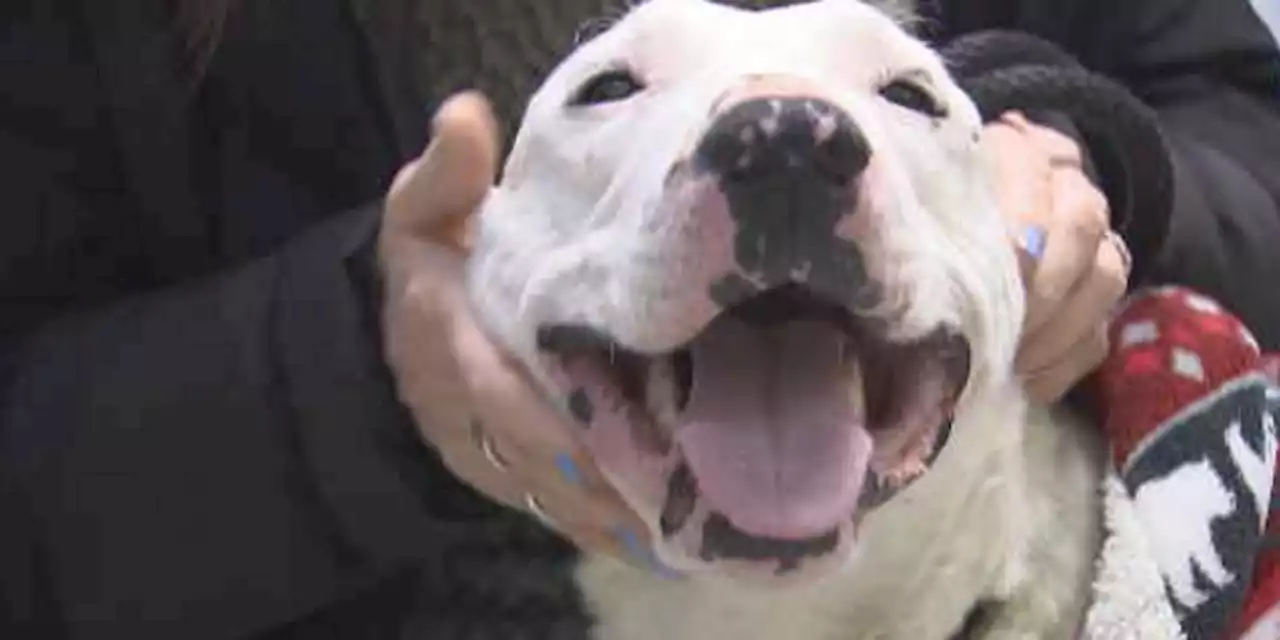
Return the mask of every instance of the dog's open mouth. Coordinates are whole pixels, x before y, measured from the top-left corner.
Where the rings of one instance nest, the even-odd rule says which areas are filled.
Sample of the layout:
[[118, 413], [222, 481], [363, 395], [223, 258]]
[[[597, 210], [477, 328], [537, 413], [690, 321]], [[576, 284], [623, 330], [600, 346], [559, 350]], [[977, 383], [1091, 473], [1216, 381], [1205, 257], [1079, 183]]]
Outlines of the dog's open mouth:
[[602, 465], [622, 468], [621, 475], [649, 488], [640, 492], [660, 508], [661, 533], [704, 561], [770, 562], [775, 573], [787, 573], [805, 559], [830, 553], [858, 518], [925, 470], [944, 441], [954, 404], [968, 376], [969, 346], [959, 333], [943, 329], [908, 344], [887, 340], [875, 325], [795, 284], [763, 292], [721, 313], [687, 343], [667, 353], [639, 353], [625, 348], [601, 332], [577, 326], [542, 327], [538, 340], [576, 418], [591, 429], [608, 431], [595, 439]]

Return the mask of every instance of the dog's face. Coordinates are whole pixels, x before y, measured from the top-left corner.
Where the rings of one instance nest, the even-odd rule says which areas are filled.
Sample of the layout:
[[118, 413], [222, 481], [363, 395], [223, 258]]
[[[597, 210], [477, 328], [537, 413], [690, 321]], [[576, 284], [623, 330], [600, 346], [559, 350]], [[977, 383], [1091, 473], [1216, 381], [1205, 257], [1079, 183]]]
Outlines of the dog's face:
[[882, 12], [856, 0], [830, 0], [756, 12], [695, 0], [651, 0], [567, 57], [532, 99], [503, 177], [482, 214], [470, 276], [480, 316], [578, 423], [595, 461], [653, 527], [660, 558], [679, 569], [772, 579], [814, 575], [851, 557], [861, 519], [927, 470], [951, 432], [952, 417], [1007, 380], [1023, 309], [1016, 264], [979, 152], [980, 117], [931, 51]]

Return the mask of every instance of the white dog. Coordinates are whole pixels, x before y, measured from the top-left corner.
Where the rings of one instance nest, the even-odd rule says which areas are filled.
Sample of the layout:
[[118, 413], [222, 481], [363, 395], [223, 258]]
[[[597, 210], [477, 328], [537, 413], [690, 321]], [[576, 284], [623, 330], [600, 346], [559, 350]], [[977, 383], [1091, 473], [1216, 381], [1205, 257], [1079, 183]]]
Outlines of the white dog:
[[1016, 262], [978, 144], [980, 117], [934, 53], [881, 10], [854, 0], [831, 0], [753, 12], [699, 0], [651, 0], [569, 55], [531, 101], [505, 172], [482, 212], [470, 274], [474, 303], [490, 329], [578, 421], [595, 460], [652, 528], [659, 558], [685, 575], [678, 581], [650, 575], [605, 558], [586, 558], [577, 575], [602, 639], [831, 639], [1069, 638], [1081, 625], [1099, 546], [1103, 447], [1066, 414], [1028, 405], [1010, 369], [1024, 309]]

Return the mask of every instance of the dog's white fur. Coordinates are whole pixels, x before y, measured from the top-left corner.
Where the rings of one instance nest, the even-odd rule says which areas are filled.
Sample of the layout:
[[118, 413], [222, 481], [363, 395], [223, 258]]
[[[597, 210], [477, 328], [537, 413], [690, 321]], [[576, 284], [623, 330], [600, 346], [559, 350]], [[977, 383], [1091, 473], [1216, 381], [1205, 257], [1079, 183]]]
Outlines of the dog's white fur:
[[[974, 107], [950, 79], [938, 57], [883, 13], [856, 0], [830, 0], [755, 13], [695, 0], [653, 0], [631, 12], [614, 28], [576, 50], [552, 73], [530, 104], [499, 188], [494, 190], [483, 211], [470, 272], [474, 303], [489, 329], [553, 389], [539, 365], [533, 330], [542, 323], [577, 321], [609, 328], [614, 337], [637, 348], [668, 349], [679, 340], [689, 287], [671, 272], [697, 263], [696, 220], [672, 219], [663, 204], [665, 179], [674, 161], [686, 155], [705, 126], [714, 101], [752, 75], [772, 74], [798, 78], [818, 87], [856, 120], [875, 152], [865, 181], [875, 216], [860, 243], [873, 276], [893, 285], [882, 313], [903, 337], [919, 336], [943, 323], [961, 327], [973, 347], [973, 372], [957, 412], [952, 439], [927, 474], [863, 520], [854, 557], [834, 577], [786, 589], [751, 588], [711, 574], [694, 574], [678, 582], [649, 575], [604, 557], [584, 560], [577, 578], [598, 621], [596, 637], [606, 640], [725, 638], [945, 640], [979, 600], [1002, 601], [980, 638], [1069, 638], [1082, 620], [1100, 537], [1101, 445], [1066, 413], [1028, 406], [1010, 370], [1024, 308], [1015, 259], [991, 190], [977, 139], [981, 124]], [[585, 110], [566, 109], [567, 97], [593, 73], [622, 59], [645, 73], [649, 88], [630, 100]], [[917, 73], [948, 108], [949, 116], [935, 123], [878, 98], [877, 84], [906, 72]], [[645, 518], [656, 523], [659, 505], [648, 503], [619, 486]]]
[[952, 440], [930, 471], [917, 483], [872, 514], [862, 526], [859, 555], [837, 575], [815, 584], [789, 589], [762, 589], [709, 579], [674, 581], [641, 573], [610, 558], [590, 558], [579, 570], [578, 579], [599, 622], [596, 637], [602, 640], [632, 640], [730, 638], [746, 640], [941, 640], [951, 637], [976, 601], [1003, 601], [990, 625], [974, 638], [1048, 640], [1075, 638], [1088, 603], [1095, 555], [1101, 540], [1099, 480], [1102, 476], [1099, 445], [1065, 414], [1036, 409], [1023, 417], [1017, 397], [1008, 398], [965, 413]]

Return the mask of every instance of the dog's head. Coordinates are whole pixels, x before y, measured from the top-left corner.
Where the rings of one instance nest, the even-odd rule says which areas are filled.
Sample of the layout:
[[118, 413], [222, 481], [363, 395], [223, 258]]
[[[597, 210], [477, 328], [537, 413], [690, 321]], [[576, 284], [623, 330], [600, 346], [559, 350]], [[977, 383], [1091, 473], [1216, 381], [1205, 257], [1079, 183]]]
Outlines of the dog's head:
[[757, 12], [696, 0], [651, 0], [572, 53], [548, 78], [530, 104], [503, 176], [482, 213], [471, 270], [471, 287], [480, 316], [578, 422], [595, 461], [653, 527], [660, 557], [681, 570], [792, 577], [837, 564], [856, 547], [858, 521], [927, 469], [947, 439], [953, 415], [1007, 381], [1023, 308], [1016, 265], [979, 150], [980, 117], [934, 53], [883, 12], [856, 0], [829, 0]]

